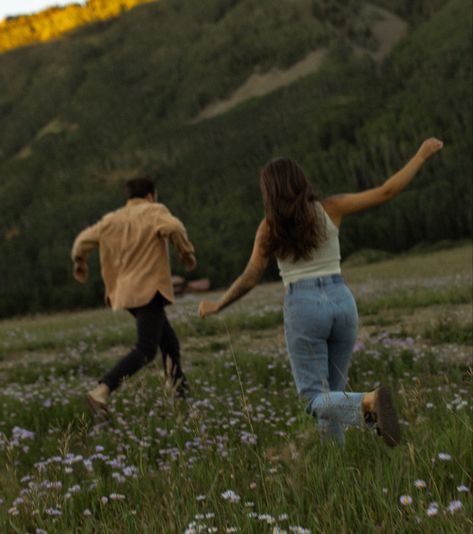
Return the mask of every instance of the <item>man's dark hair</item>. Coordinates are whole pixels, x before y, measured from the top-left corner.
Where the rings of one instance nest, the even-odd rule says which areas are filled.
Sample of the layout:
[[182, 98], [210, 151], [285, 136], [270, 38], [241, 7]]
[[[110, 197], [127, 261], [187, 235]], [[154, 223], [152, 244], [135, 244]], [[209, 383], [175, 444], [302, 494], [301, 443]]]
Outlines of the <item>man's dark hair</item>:
[[126, 189], [128, 194], [128, 198], [144, 198], [150, 194], [154, 195], [155, 191], [155, 187], [153, 182], [149, 178], [145, 177], [140, 177], [128, 180], [125, 184]]

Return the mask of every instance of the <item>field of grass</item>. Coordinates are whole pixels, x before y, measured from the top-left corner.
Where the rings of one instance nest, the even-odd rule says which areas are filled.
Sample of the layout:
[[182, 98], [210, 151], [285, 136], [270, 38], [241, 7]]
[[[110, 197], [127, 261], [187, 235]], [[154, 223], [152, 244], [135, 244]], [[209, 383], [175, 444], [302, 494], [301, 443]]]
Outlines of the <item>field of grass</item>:
[[179, 300], [168, 313], [181, 338], [184, 366], [191, 385], [191, 399], [174, 403], [163, 385], [160, 358], [123, 385], [111, 402], [112, 423], [97, 424], [86, 410], [82, 394], [134, 342], [133, 319], [125, 313], [95, 310], [0, 321], [0, 532], [56, 533], [135, 532], [164, 533], [231, 532], [254, 533], [464, 533], [472, 531], [472, 338], [472, 246], [467, 244], [449, 249], [398, 256], [375, 263], [348, 262], [344, 273], [360, 305], [360, 336], [350, 371], [349, 390], [368, 391], [382, 382], [394, 390], [403, 430], [403, 445], [389, 449], [369, 430], [348, 429], [345, 449], [319, 441], [315, 421], [305, 413], [294, 389], [284, 342], [281, 307], [283, 291], [282, 284], [264, 284], [218, 317], [201, 321], [195, 316], [199, 296], [189, 295]]

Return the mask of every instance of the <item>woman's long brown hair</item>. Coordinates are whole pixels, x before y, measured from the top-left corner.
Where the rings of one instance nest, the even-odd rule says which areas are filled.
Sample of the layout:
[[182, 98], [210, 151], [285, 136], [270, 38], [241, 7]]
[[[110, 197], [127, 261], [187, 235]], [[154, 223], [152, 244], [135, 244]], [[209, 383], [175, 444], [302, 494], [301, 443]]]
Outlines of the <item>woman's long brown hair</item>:
[[315, 202], [319, 199], [302, 169], [295, 161], [288, 158], [278, 158], [268, 162], [262, 169], [260, 183], [263, 198], [268, 229], [263, 245], [264, 252], [267, 257], [275, 256], [281, 259], [285, 259], [289, 257], [294, 261], [301, 259], [307, 260], [326, 238], [325, 219], [321, 210], [317, 209]]

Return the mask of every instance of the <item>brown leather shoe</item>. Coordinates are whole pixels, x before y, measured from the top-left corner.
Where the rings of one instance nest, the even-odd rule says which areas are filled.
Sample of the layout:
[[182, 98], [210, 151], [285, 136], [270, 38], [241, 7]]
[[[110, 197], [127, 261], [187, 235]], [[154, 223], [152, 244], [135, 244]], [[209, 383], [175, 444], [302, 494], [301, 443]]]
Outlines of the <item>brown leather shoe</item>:
[[375, 426], [378, 433], [383, 439], [386, 444], [393, 447], [399, 445], [401, 437], [400, 427], [389, 389], [382, 386], [374, 390], [372, 403], [369, 410], [364, 413], [365, 420], [369, 426]]
[[85, 394], [85, 399], [93, 415], [95, 416], [97, 420], [102, 421], [106, 421], [110, 419], [110, 415], [108, 409], [107, 404], [101, 402], [96, 399], [89, 393]]

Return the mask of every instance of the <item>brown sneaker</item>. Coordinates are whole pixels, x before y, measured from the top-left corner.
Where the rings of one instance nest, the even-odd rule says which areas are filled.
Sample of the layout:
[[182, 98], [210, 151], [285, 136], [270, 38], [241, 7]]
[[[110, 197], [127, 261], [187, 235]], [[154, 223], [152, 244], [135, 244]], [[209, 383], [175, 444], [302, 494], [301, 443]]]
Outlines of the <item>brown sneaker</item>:
[[106, 403], [101, 402], [92, 396], [90, 392], [85, 395], [85, 399], [92, 413], [96, 418], [97, 420], [102, 421], [106, 421], [110, 419], [110, 416], [107, 405]]
[[373, 391], [369, 409], [365, 411], [364, 416], [368, 426], [375, 426], [378, 433], [383, 439], [386, 444], [393, 447], [399, 444], [401, 436], [400, 428], [396, 412], [394, 407], [389, 389], [382, 386]]

